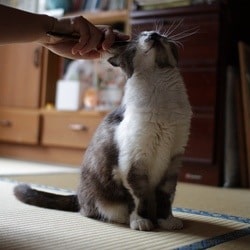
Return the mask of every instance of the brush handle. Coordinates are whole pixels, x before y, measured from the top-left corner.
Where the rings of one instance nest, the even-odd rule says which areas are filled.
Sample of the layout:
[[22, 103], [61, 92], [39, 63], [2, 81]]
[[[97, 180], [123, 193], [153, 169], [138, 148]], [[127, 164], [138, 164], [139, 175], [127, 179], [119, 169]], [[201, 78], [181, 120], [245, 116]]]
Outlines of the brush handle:
[[[80, 37], [80, 35], [78, 34], [70, 34], [55, 32], [50, 31], [46, 33], [49, 36], [51, 36], [59, 38], [63, 38], [73, 40], [77, 42], [79, 41]], [[128, 41], [118, 40], [114, 42], [112, 46], [120, 46], [125, 45], [130, 42]], [[102, 40], [103, 42], [104, 38], [104, 36]]]
[[46, 33], [48, 36], [51, 36], [59, 38], [64, 38], [76, 41], [78, 42], [80, 38], [80, 35], [78, 34], [69, 34], [54, 32], [50, 31]]

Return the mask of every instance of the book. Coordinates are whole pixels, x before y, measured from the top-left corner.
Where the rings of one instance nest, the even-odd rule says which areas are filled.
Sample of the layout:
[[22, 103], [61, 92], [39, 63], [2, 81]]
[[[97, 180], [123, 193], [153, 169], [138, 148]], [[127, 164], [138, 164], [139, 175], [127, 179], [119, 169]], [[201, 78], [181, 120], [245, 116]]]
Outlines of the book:
[[187, 6], [191, 4], [191, 0], [158, 0], [154, 1], [144, 0], [139, 0], [135, 1], [135, 5], [136, 4], [138, 9], [143, 10], [149, 10], [160, 9], [171, 8], [176, 7]]

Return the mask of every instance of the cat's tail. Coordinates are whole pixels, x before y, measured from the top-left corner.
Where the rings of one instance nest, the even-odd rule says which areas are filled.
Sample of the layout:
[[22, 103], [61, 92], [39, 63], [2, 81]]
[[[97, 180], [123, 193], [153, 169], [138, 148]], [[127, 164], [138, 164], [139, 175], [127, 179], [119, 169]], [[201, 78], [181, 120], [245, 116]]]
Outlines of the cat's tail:
[[77, 212], [81, 209], [80, 208], [76, 194], [68, 195], [63, 195], [41, 191], [34, 189], [28, 185], [24, 184], [20, 184], [14, 187], [14, 194], [18, 200], [22, 201], [24, 203], [35, 206], [52, 209], [61, 210], [66, 211]]

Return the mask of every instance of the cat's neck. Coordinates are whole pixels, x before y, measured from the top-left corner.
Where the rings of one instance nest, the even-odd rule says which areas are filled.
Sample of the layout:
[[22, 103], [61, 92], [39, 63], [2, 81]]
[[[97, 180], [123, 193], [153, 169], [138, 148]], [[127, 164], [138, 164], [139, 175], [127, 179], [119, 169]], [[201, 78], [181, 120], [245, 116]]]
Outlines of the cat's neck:
[[172, 68], [170, 69], [155, 69], [154, 72], [145, 72], [135, 71], [132, 77], [126, 82], [125, 92], [123, 100], [123, 105], [125, 105], [128, 112], [144, 116], [146, 120], [152, 119], [152, 113], [155, 118], [154, 120], [159, 118], [161, 120], [166, 118], [172, 116], [173, 113], [180, 113], [180, 110], [186, 110], [187, 114], [190, 115], [192, 110], [189, 110], [189, 104], [188, 99], [182, 77], [178, 69], [176, 68]]
[[181, 77], [181, 75], [179, 69], [176, 67], [172, 68], [168, 67], [170, 68], [149, 67], [151, 68], [145, 69], [144, 68], [135, 70], [133, 76], [130, 78], [138, 79], [136, 78], [142, 79], [146, 80], [144, 81], [152, 82], [152, 80], [159, 79], [166, 81], [166, 82], [172, 79], [173, 78], [175, 78], [179, 80]]
[[138, 71], [140, 70], [135, 71], [131, 78], [128, 79], [125, 88], [125, 93], [124, 97], [123, 104], [128, 105], [134, 105], [132, 104], [138, 105], [137, 101], [141, 100], [147, 104], [151, 105], [150, 101], [152, 101], [155, 99], [164, 98], [165, 100], [168, 95], [172, 95], [176, 92], [179, 92], [182, 87], [184, 92], [185, 89], [182, 77], [178, 69], [176, 68], [166, 68], [162, 69], [156, 68], [152, 68], [151, 70], [145, 71]]

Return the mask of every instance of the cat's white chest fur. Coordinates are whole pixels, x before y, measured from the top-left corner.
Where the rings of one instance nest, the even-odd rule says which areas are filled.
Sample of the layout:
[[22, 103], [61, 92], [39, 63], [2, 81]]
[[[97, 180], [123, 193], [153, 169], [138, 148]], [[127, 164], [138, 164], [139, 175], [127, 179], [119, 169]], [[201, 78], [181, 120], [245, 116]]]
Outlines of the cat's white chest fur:
[[[172, 157], [178, 154], [182, 154], [186, 145], [189, 133], [189, 128], [191, 111], [184, 86], [179, 74], [175, 73], [166, 72], [159, 72], [158, 79], [150, 78], [145, 75], [135, 75], [129, 79], [126, 85], [126, 90], [123, 102], [126, 108], [123, 120], [117, 128], [115, 136], [119, 149], [119, 168], [125, 180], [131, 167], [138, 167], [143, 166], [142, 171], [146, 171], [149, 178], [149, 184], [153, 187], [159, 182], [166, 171], [169, 163]], [[165, 76], [168, 73], [169, 77]]]

